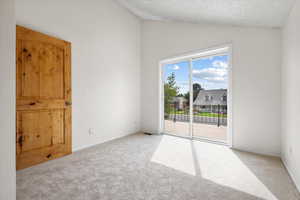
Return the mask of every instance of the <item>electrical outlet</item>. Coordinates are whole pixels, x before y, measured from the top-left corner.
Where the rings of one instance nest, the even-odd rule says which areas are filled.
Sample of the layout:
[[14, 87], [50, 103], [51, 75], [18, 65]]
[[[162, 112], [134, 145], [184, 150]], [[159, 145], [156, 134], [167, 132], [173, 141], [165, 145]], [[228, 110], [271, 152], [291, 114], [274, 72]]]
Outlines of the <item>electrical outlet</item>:
[[89, 135], [94, 135], [95, 134], [95, 130], [93, 128], [89, 128]]
[[137, 127], [137, 123], [138, 122], [134, 121], [134, 129], [138, 128]]
[[289, 147], [289, 155], [292, 156], [293, 152], [293, 148], [291, 147]]

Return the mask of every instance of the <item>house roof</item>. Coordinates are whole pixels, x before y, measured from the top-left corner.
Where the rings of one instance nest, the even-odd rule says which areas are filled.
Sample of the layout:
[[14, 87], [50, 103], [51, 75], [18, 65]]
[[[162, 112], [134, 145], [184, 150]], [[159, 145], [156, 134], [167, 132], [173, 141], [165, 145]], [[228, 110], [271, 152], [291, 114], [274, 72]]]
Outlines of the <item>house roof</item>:
[[224, 101], [224, 98], [222, 97], [226, 96], [227, 97], [227, 89], [218, 89], [214, 90], [201, 90], [198, 95], [195, 101], [194, 100], [194, 105], [227, 105], [227, 99], [226, 97]]

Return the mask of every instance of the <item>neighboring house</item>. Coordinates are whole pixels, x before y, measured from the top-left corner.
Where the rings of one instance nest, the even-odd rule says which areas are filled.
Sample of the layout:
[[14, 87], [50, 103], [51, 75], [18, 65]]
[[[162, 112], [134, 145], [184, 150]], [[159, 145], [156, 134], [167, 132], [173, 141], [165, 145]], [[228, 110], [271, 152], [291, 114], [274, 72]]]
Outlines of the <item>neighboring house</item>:
[[176, 104], [176, 108], [179, 110], [182, 110], [186, 107], [187, 101], [184, 97], [174, 97], [172, 101], [172, 103], [175, 103]]
[[193, 104], [194, 105], [194, 109], [195, 111], [214, 112], [219, 112], [217, 111], [223, 112], [227, 112], [227, 89], [217, 89], [213, 90], [201, 90], [198, 95], [196, 99]]

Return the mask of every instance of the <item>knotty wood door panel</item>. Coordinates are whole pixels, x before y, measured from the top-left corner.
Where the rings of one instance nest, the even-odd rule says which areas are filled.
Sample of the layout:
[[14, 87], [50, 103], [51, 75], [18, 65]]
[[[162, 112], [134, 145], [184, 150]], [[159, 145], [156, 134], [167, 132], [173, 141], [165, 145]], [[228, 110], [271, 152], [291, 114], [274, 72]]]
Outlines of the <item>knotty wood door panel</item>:
[[17, 80], [16, 119], [16, 141], [17, 169], [21, 169], [49, 160], [63, 156], [71, 153], [71, 43], [64, 41], [17, 25], [16, 33], [17, 31], [16, 53], [17, 65], [16, 76]]

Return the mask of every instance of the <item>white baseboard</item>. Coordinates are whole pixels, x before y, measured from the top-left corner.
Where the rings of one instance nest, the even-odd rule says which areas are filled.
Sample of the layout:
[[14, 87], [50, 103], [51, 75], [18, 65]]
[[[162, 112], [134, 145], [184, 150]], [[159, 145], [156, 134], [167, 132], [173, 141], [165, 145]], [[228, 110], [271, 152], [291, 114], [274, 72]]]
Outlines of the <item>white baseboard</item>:
[[155, 135], [159, 135], [161, 134], [155, 131], [151, 130], [142, 129], [141, 132], [144, 133], [149, 133]]
[[239, 148], [238, 148], [234, 146], [232, 147], [231, 148], [235, 150], [242, 151], [255, 154], [266, 156], [277, 157], [277, 158], [281, 158], [281, 154], [279, 153], [270, 152], [264, 151], [254, 151], [249, 149]]
[[90, 148], [97, 145], [107, 142], [108, 141], [103, 141], [103, 142], [92, 144], [87, 145], [73, 148], [72, 151], [72, 152], [76, 152], [84, 149]]
[[297, 181], [293, 172], [293, 170], [291, 170], [289, 166], [288, 166], [286, 162], [282, 157], [281, 159], [283, 164], [287, 170], [287, 171], [289, 174], [296, 187], [297, 188], [299, 193], [300, 193], [300, 186]]
[[117, 139], [132, 135], [137, 134], [142, 132], [135, 132], [137, 133], [132, 133], [125, 135], [123, 135], [116, 137], [105, 140], [98, 143], [95, 143], [82, 146], [78, 147], [76, 147], [72, 148], [72, 152], [75, 152], [80, 151], [85, 149], [90, 148], [97, 145], [101, 144]]

